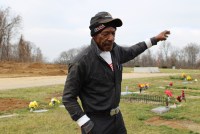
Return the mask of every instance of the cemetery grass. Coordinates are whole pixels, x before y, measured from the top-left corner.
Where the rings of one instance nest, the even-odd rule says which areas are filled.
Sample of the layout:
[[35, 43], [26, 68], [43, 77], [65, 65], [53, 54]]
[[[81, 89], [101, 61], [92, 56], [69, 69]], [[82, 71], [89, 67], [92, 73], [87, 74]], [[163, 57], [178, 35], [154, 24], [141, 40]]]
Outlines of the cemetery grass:
[[[153, 118], [158, 117], [163, 120], [168, 121], [186, 121], [191, 122], [200, 126], [200, 115], [199, 117], [200, 109], [199, 103], [200, 99], [200, 86], [199, 82], [195, 82], [184, 84], [182, 80], [176, 79], [172, 79], [169, 77], [158, 77], [154, 78], [150, 78], [128, 79], [123, 80], [122, 85], [122, 91], [125, 91], [125, 87], [128, 86], [130, 91], [134, 92], [138, 91], [138, 83], [150, 83], [150, 88], [143, 93], [146, 94], [164, 96], [164, 90], [168, 88], [168, 89], [172, 90], [174, 96], [177, 96], [181, 94], [181, 90], [184, 89], [186, 96], [186, 102], [182, 102], [180, 107], [175, 109], [171, 109], [169, 112], [159, 115], [152, 112], [150, 110], [159, 106], [164, 106], [161, 104], [156, 104], [130, 101], [122, 99], [120, 103], [120, 108], [123, 115], [128, 134], [145, 134], [143, 133], [152, 134], [186, 134], [190, 133], [194, 134], [200, 133], [200, 131], [195, 129], [183, 128], [165, 124], [155, 125], [146, 122]], [[60, 101], [61, 99], [63, 89], [63, 85], [56, 85], [52, 86], [48, 86], [10, 90], [0, 91], [0, 98], [11, 98], [20, 99], [28, 102], [36, 100], [39, 104], [39, 109], [48, 109], [48, 111], [43, 113], [34, 113], [29, 111], [28, 104], [22, 108], [0, 111], [0, 115], [16, 114], [18, 115], [13, 117], [7, 118], [0, 118], [0, 132], [5, 133], [12, 134], [57, 134], [79, 134], [81, 133], [80, 129], [76, 123], [71, 119], [65, 108], [58, 107], [52, 108], [48, 106], [48, 104], [52, 97], [57, 97]], [[200, 80], [200, 76], [199, 73], [192, 73], [191, 77]], [[169, 82], [173, 82], [175, 84], [171, 87], [168, 87]]]

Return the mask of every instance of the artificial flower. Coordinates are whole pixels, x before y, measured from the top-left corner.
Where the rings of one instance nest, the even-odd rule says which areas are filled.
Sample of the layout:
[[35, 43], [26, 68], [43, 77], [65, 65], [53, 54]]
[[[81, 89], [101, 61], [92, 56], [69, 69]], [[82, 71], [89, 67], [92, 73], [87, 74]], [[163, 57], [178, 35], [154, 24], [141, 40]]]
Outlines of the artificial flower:
[[141, 88], [145, 87], [145, 84], [140, 84], [142, 83], [138, 84], [138, 87]]
[[146, 84], [141, 83], [139, 84], [138, 85], [139, 88], [143, 88], [147, 89], [149, 87], [149, 83], [144, 83]]
[[39, 106], [37, 102], [35, 101], [33, 101], [29, 103], [30, 112], [31, 111], [35, 110], [38, 106]]
[[181, 76], [182, 78], [186, 78], [186, 74], [184, 73], [182, 73]]
[[186, 79], [188, 80], [186, 81], [191, 81], [192, 80], [191, 76], [188, 75]]
[[52, 98], [50, 104], [49, 102], [49, 106], [57, 106], [61, 103], [60, 102], [58, 99], [54, 98]]
[[165, 94], [170, 97], [174, 96], [173, 95], [171, 91], [169, 90], [165, 90]]

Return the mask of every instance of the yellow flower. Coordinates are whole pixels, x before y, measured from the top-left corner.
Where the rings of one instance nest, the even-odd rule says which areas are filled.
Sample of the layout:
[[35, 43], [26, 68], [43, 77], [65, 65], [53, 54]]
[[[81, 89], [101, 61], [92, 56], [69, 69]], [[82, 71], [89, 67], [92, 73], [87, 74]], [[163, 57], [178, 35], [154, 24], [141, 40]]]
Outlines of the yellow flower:
[[149, 87], [149, 83], [146, 83], [145, 86], [146, 87], [148, 88]]
[[144, 84], [140, 84], [142, 83], [138, 84], [139, 88], [142, 88], [146, 85]]
[[29, 103], [29, 108], [31, 109], [35, 109], [39, 106], [37, 102], [35, 101], [33, 101]]
[[50, 101], [49, 106], [53, 106], [52, 101], [51, 103]]
[[191, 81], [192, 80], [191, 76], [188, 75], [186, 79], [188, 80], [186, 81]]
[[52, 98], [50, 104], [49, 102], [49, 106], [56, 106], [60, 104], [60, 101], [58, 99], [54, 98]]
[[181, 77], [184, 78], [186, 78], [186, 74], [184, 73], [182, 73]]

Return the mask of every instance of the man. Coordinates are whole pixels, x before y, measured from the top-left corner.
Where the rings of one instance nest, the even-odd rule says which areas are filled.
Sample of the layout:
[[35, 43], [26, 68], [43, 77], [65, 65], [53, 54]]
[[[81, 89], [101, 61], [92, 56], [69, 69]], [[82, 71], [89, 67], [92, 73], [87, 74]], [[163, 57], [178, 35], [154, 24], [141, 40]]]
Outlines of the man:
[[[91, 45], [78, 55], [69, 65], [69, 71], [67, 79], [65, 85], [63, 95], [63, 103], [73, 120], [76, 121], [81, 128], [83, 134], [125, 134], [127, 133], [121, 113], [119, 108], [120, 96], [121, 92], [122, 70], [122, 64], [128, 61], [133, 59], [140, 54], [153, 45], [156, 45], [158, 41], [166, 40], [167, 36], [170, 32], [168, 31], [164, 31], [152, 38], [144, 42], [139, 43], [130, 47], [123, 47], [119, 46], [114, 42], [115, 38], [115, 34], [117, 27], [122, 26], [122, 21], [118, 18], [114, 18], [107, 12], [98, 12], [95, 16], [91, 18], [90, 24], [91, 36], [92, 36]], [[77, 101], [77, 97], [79, 97], [82, 105], [82, 109]]]

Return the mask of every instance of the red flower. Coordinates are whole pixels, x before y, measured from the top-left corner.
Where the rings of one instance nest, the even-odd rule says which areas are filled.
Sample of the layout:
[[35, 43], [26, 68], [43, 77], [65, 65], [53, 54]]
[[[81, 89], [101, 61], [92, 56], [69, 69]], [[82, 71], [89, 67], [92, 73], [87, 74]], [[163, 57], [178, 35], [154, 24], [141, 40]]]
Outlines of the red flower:
[[172, 97], [173, 96], [171, 91], [169, 90], [165, 90], [165, 94], [169, 96], [170, 97]]
[[182, 101], [181, 96], [178, 96], [177, 99], [180, 103]]
[[170, 81], [169, 86], [173, 86], [173, 82], [171, 82]]
[[185, 95], [184, 90], [182, 90], [182, 95], [181, 95], [184, 99]]

